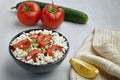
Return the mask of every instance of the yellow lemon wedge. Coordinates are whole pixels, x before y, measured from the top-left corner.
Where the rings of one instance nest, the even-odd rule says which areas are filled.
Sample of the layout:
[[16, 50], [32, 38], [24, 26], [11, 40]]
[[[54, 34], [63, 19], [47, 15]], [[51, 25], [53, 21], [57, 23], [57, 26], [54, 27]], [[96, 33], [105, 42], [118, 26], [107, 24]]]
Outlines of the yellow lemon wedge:
[[80, 75], [86, 78], [94, 78], [99, 72], [99, 70], [95, 67], [94, 66], [87, 63], [81, 60], [73, 58], [71, 58], [70, 61], [70, 63], [73, 69]]

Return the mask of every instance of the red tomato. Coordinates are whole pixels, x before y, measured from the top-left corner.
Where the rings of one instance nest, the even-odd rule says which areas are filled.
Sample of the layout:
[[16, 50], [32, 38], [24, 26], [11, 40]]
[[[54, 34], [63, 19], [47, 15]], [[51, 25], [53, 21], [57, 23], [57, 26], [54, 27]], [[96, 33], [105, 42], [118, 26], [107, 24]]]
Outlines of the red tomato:
[[50, 29], [54, 29], [58, 28], [58, 27], [62, 22], [64, 19], [64, 14], [65, 16], [64, 11], [64, 10], [60, 7], [56, 5], [48, 5], [44, 7], [42, 11], [41, 20], [41, 21], [45, 27]]
[[36, 60], [37, 54], [43, 52], [40, 50], [31, 50], [25, 58], [27, 60], [33, 59], [34, 62], [36, 62]]
[[52, 40], [52, 36], [47, 34], [43, 34], [37, 37], [37, 41], [39, 44], [39, 46], [40, 48], [45, 46], [51, 43], [50, 39], [51, 40]]
[[46, 54], [48, 54], [50, 56], [54, 56], [54, 53], [53, 52], [58, 50], [62, 52], [63, 52], [62, 48], [64, 48], [58, 45], [53, 45], [53, 46], [47, 49]]
[[12, 46], [13, 50], [15, 50], [17, 48], [24, 50], [28, 49], [30, 47], [31, 43], [28, 39], [24, 39], [26, 40], [23, 40]]
[[35, 39], [39, 36], [37, 34], [33, 34], [29, 36], [31, 39]]
[[24, 24], [25, 25], [31, 26], [32, 25], [36, 24], [39, 20], [41, 16], [41, 9], [38, 5], [37, 3], [31, 2], [25, 2], [21, 4], [20, 4], [17, 11], [17, 16], [20, 22]]

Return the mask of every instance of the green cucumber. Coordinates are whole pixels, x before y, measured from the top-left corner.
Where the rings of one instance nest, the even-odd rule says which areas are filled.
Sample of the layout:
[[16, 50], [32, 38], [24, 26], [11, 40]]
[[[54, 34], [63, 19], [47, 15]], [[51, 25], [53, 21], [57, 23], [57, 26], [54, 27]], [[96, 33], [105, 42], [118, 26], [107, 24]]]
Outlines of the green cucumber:
[[[65, 16], [64, 20], [67, 21], [68, 21], [81, 24], [85, 24], [88, 20], [88, 15], [86, 13], [73, 9], [61, 6], [59, 7], [62, 7], [65, 12]], [[42, 9], [47, 5], [51, 3], [40, 2], [38, 1], [31, 1], [37, 3], [40, 7]], [[16, 5], [16, 6], [11, 8], [11, 9], [16, 8], [17, 9], [20, 4], [24, 2], [26, 2], [27, 1], [23, 1], [23, 2], [21, 2], [17, 4]]]

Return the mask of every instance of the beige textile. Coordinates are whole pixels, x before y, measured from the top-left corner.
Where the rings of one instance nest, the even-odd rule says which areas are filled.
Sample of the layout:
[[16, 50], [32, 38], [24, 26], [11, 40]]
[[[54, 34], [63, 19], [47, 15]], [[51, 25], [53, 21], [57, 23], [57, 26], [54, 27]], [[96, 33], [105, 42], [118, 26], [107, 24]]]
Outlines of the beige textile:
[[89, 63], [97, 67], [100, 71], [100, 72], [96, 77], [92, 79], [88, 79], [83, 77], [79, 75], [71, 68], [70, 75], [70, 80], [120, 80], [120, 32], [116, 31], [112, 31], [107, 29], [94, 29], [92, 32], [87, 38], [84, 42], [83, 44], [77, 53], [76, 52], [75, 58], [77, 58]]

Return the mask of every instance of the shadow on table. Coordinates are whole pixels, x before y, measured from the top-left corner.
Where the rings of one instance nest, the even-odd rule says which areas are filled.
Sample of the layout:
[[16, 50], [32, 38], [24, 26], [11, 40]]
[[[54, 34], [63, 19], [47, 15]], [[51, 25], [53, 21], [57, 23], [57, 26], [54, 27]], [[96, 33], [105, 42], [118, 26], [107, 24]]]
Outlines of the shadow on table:
[[46, 80], [46, 77], [50, 76], [50, 75], [52, 72], [41, 74], [37, 74], [31, 73], [18, 66], [14, 61], [10, 60], [9, 59], [6, 65], [5, 70], [6, 80], [42, 80], [43, 77], [45, 80]]

